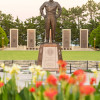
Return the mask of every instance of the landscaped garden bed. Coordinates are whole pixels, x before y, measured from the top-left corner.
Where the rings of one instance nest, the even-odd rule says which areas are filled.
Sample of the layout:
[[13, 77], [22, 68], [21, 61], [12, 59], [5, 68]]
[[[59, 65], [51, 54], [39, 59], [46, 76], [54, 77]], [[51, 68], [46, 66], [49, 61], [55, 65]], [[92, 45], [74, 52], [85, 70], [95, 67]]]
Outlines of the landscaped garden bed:
[[[8, 67], [3, 64], [1, 65], [3, 69], [4, 73], [3, 79], [2, 77], [0, 80], [0, 100], [99, 100], [100, 98], [100, 83], [97, 85], [95, 85], [97, 81], [96, 78], [98, 73], [95, 69], [94, 74], [94, 76], [90, 78], [90, 84], [88, 85], [84, 85], [86, 81], [86, 75], [85, 71], [81, 70], [82, 69], [77, 70], [70, 76], [66, 74], [66, 67], [67, 63], [63, 61], [58, 61], [59, 67], [59, 76], [57, 76], [57, 77], [48, 72], [44, 71], [43, 70], [40, 66], [35, 66], [37, 65], [30, 66], [29, 69], [32, 75], [32, 78], [30, 82], [28, 83], [27, 81], [25, 87], [22, 89], [18, 88], [18, 84], [17, 83], [18, 79], [17, 77], [20, 72], [20, 66], [14, 64], [12, 67]], [[7, 77], [7, 73], [10, 73], [11, 77], [11, 79], [8, 79]], [[44, 77], [46, 77], [45, 81], [44, 78]]]

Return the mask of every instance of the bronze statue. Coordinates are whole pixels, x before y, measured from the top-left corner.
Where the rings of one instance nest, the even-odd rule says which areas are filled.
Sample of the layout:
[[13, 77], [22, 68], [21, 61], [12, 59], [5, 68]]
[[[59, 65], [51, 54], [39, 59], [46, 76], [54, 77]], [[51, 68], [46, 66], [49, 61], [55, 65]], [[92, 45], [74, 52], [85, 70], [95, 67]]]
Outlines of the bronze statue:
[[[46, 42], [49, 42], [49, 38], [50, 28], [51, 25], [51, 34], [52, 42], [55, 42], [55, 34], [56, 24], [56, 20], [61, 14], [61, 7], [58, 2], [54, 2], [53, 0], [49, 0], [48, 2], [44, 2], [42, 6], [40, 7], [40, 11], [41, 15], [45, 18], [45, 22], [46, 36]], [[43, 11], [45, 7], [46, 12], [46, 16], [43, 12]], [[58, 10], [58, 14], [56, 14], [57, 8]]]

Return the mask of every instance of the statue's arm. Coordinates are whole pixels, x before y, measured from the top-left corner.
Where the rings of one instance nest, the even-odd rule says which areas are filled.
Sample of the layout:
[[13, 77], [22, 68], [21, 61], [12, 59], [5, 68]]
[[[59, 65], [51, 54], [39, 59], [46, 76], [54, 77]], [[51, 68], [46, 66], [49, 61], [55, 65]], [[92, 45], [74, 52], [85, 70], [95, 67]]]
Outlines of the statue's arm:
[[58, 13], [56, 17], [58, 17], [56, 18], [60, 17], [62, 11], [61, 7], [59, 3], [57, 3], [58, 11]]
[[43, 12], [45, 5], [45, 4], [44, 2], [40, 8], [40, 13], [44, 18], [45, 16]]

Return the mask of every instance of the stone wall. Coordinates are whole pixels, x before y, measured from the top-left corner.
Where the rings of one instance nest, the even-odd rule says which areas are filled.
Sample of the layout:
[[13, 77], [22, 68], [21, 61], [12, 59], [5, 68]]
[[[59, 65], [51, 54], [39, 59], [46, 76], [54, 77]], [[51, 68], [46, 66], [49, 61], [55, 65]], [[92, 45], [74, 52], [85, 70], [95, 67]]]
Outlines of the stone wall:
[[36, 61], [32, 60], [0, 60], [0, 64], [3, 63], [7, 66], [12, 66], [13, 64], [17, 64], [21, 66], [22, 67], [26, 67], [36, 64]]
[[84, 69], [85, 70], [93, 68], [99, 68], [100, 61], [67, 61], [68, 65], [67, 63], [67, 67], [68, 69], [71, 65], [72, 70], [73, 68], [80, 69]]
[[[87, 69], [94, 68], [98, 68], [100, 63], [100, 61], [66, 61], [67, 63], [67, 70], [68, 68], [69, 70], [71, 65], [71, 69], [82, 69], [86, 70]], [[13, 63], [16, 64], [20, 65], [22, 67], [28, 67], [32, 65], [37, 64], [37, 61], [31, 60], [0, 60], [0, 64], [3, 63], [5, 63], [6, 66], [12, 66]]]

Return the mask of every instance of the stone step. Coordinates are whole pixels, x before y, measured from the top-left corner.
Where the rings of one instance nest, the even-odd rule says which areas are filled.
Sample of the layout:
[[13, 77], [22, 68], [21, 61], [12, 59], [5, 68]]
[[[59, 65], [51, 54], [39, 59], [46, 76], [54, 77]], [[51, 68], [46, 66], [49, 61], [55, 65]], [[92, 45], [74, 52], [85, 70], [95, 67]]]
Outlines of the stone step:
[[73, 49], [73, 51], [96, 51], [94, 49], [90, 48], [75, 48], [77, 49]]

